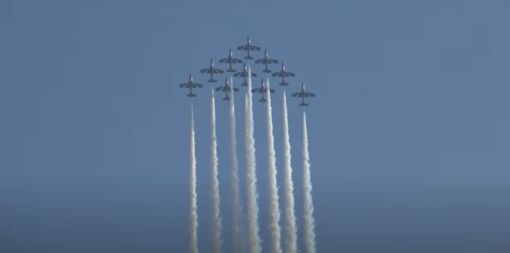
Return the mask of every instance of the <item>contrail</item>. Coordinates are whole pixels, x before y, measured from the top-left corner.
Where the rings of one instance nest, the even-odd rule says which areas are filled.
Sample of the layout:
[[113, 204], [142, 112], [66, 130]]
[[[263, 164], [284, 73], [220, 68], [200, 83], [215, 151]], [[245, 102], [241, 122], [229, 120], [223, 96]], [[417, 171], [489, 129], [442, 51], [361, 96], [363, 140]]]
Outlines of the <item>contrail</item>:
[[312, 189], [310, 175], [310, 168], [308, 148], [308, 140], [307, 133], [306, 116], [304, 111], [303, 116], [303, 164], [304, 170], [303, 174], [304, 190], [304, 221], [305, 237], [306, 253], [315, 253], [315, 233], [313, 213], [313, 206], [311, 192]]
[[291, 155], [290, 149], [291, 149], [289, 138], [288, 114], [287, 110], [286, 97], [285, 90], [283, 96], [283, 124], [284, 156], [284, 184], [285, 208], [285, 231], [286, 229], [285, 238], [285, 245], [287, 253], [297, 253], [297, 239], [296, 218], [294, 212], [294, 197], [293, 192], [294, 190], [292, 178]]
[[257, 200], [258, 196], [256, 186], [256, 182], [257, 180], [255, 170], [256, 166], [255, 157], [255, 146], [253, 123], [253, 115], [251, 85], [251, 69], [249, 65], [248, 70], [248, 91], [245, 100], [246, 118], [245, 116], [246, 124], [245, 134], [246, 140], [246, 148], [247, 170], [247, 211], [248, 217], [249, 239], [249, 253], [260, 253], [261, 249], [260, 244], [258, 218], [258, 209]]
[[242, 211], [240, 201], [240, 196], [238, 170], [238, 162], [236, 149], [237, 149], [236, 131], [235, 114], [235, 107], [233, 91], [232, 89], [233, 85], [233, 81], [231, 76], [231, 89], [230, 112], [230, 119], [231, 141], [231, 170], [232, 186], [231, 184], [232, 192], [232, 202], [233, 224], [233, 236], [234, 252], [244, 253], [242, 236], [244, 233], [241, 219], [242, 215]]
[[191, 130], [190, 143], [191, 165], [190, 187], [191, 192], [190, 197], [191, 197], [190, 212], [190, 253], [198, 253], [197, 240], [197, 229], [198, 225], [197, 208], [197, 204], [196, 181], [196, 168], [195, 145], [195, 140], [194, 121], [193, 108], [193, 104], [191, 104]]
[[280, 213], [278, 201], [279, 200], [277, 183], [276, 174], [277, 174], [274, 141], [272, 118], [272, 110], [269, 80], [267, 78], [266, 82], [267, 86], [267, 119], [268, 141], [268, 145], [269, 157], [268, 161], [269, 171], [269, 182], [270, 204], [269, 202], [270, 210], [270, 221], [271, 235], [272, 241], [271, 248], [273, 253], [282, 253], [280, 242], [281, 238], [281, 229], [279, 225], [280, 217]]
[[219, 186], [218, 175], [218, 164], [217, 149], [216, 126], [215, 104], [214, 93], [214, 89], [212, 89], [211, 108], [211, 116], [212, 138], [212, 182], [213, 204], [213, 218], [214, 222], [213, 241], [213, 253], [221, 253], [221, 227], [220, 206], [219, 208], [220, 200]]

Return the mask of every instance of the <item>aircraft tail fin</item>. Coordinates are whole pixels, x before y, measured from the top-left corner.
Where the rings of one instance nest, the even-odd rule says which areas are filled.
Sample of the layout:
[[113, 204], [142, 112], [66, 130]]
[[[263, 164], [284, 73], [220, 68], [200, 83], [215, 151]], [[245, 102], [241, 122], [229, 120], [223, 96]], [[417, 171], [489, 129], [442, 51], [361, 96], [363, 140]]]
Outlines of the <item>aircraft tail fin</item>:
[[302, 106], [308, 106], [308, 104], [306, 103], [302, 103], [298, 105]]

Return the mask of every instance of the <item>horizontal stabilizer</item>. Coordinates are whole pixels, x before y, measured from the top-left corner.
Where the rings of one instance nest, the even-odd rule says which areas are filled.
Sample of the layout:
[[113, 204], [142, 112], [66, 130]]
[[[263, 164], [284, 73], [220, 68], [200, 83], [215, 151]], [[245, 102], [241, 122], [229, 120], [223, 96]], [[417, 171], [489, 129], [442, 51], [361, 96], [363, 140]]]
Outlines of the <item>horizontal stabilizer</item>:
[[247, 86], [249, 85], [245, 82], [240, 85], [242, 86]]
[[299, 104], [299, 106], [308, 106], [308, 104], [306, 103], [303, 103]]
[[246, 59], [250, 60], [254, 59], [254, 58], [250, 56], [247, 56], [243, 58]]
[[258, 101], [260, 102], [264, 102], [268, 101], [264, 98], [263, 98]]
[[192, 93], [186, 95], [189, 97], [196, 97], [196, 95]]
[[230, 72], [236, 72], [236, 70], [234, 69], [228, 69], [225, 71]]
[[229, 97], [225, 97], [224, 99], [223, 97], [223, 100], [228, 101], [231, 99]]
[[216, 82], [218, 81], [214, 79], [210, 79], [210, 80], [207, 81], [209, 82]]
[[289, 84], [285, 82], [283, 82], [278, 85], [285, 86], [289, 86]]
[[268, 69], [264, 70], [261, 72], [267, 73], [271, 73], [272, 71]]

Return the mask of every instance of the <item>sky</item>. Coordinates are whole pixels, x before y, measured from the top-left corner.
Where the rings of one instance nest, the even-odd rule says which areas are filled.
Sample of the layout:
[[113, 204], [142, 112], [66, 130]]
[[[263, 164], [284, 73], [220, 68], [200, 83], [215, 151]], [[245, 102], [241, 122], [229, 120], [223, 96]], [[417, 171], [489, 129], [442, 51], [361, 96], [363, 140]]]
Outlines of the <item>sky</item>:
[[[5, 0], [0, 2], [0, 191], [0, 253], [51, 252], [189, 252], [190, 100], [177, 85], [187, 81], [190, 73], [204, 86], [193, 100], [197, 148], [198, 238], [199, 253], [212, 250], [211, 137], [210, 113], [211, 87], [221, 85], [226, 75], [218, 75], [218, 84], [207, 83], [208, 75], [199, 73], [213, 59], [219, 69], [227, 68], [217, 60], [228, 56], [228, 49], [233, 49], [234, 57], [244, 58], [245, 52], [234, 50], [249, 38], [297, 75], [288, 79], [287, 95], [299, 91], [301, 82], [315, 95], [304, 110], [298, 99], [287, 96], [299, 247], [304, 253], [303, 232], [301, 141], [303, 111], [307, 118], [318, 252], [510, 252], [510, 171], [510, 103], [508, 99], [510, 79], [510, 2], [502, 0], [430, 1], [286, 1], [204, 1], [61, 1]], [[219, 174], [224, 252], [231, 252], [230, 151], [228, 104], [216, 93]], [[266, 112], [256, 93], [253, 101], [262, 253], [269, 252], [269, 232]], [[281, 201], [283, 180], [282, 100], [283, 90], [277, 78], [269, 77], [270, 84], [276, 91], [272, 97], [278, 185]], [[233, 84], [241, 90], [235, 95], [241, 187], [245, 190], [244, 101], [245, 87], [239, 86], [242, 80], [236, 77]], [[249, 65], [258, 76], [252, 83], [259, 85], [262, 65]], [[255, 59], [263, 57], [263, 51], [253, 53]]]

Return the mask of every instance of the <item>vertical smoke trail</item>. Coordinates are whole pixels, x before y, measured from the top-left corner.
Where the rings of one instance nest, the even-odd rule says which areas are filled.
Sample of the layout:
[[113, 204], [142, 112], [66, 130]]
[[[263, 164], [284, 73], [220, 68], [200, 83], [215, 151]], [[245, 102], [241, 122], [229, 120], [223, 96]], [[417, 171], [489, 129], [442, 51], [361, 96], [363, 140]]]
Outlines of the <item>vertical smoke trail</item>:
[[280, 213], [278, 201], [279, 200], [277, 183], [276, 174], [277, 174], [276, 165], [273, 130], [272, 117], [271, 92], [270, 91], [269, 81], [268, 78], [266, 82], [267, 86], [267, 118], [268, 140], [268, 145], [269, 157], [268, 161], [269, 171], [269, 182], [270, 204], [269, 202], [270, 210], [270, 223], [272, 244], [271, 245], [271, 249], [273, 253], [282, 253], [280, 242], [281, 238], [281, 230], [279, 225], [280, 217]]
[[196, 181], [196, 168], [195, 145], [195, 140], [194, 121], [193, 108], [193, 104], [191, 104], [191, 130], [190, 143], [191, 165], [190, 187], [191, 192], [190, 197], [191, 197], [190, 212], [190, 253], [198, 253], [197, 240], [197, 229], [198, 225], [197, 208], [197, 204]]
[[310, 175], [310, 169], [308, 147], [308, 142], [306, 120], [306, 116], [303, 112], [303, 161], [304, 171], [303, 175], [304, 187], [304, 221], [305, 237], [306, 253], [315, 253], [315, 237], [313, 211], [314, 207], [313, 206], [311, 192], [312, 189]]
[[248, 92], [245, 98], [246, 118], [246, 130], [245, 128], [246, 146], [247, 172], [247, 211], [248, 217], [249, 239], [249, 247], [250, 253], [260, 253], [261, 249], [260, 244], [258, 220], [258, 209], [257, 200], [258, 196], [256, 186], [256, 182], [257, 180], [255, 170], [256, 166], [255, 159], [255, 142], [253, 134], [254, 131], [253, 126], [253, 115], [251, 85], [251, 69], [249, 65], [248, 70]]
[[212, 90], [211, 109], [211, 116], [212, 138], [212, 178], [213, 210], [214, 229], [213, 234], [213, 253], [221, 253], [221, 227], [220, 206], [219, 208], [220, 200], [219, 186], [218, 175], [218, 164], [217, 149], [216, 126], [215, 104], [214, 93], [214, 89]]
[[285, 208], [285, 228], [286, 232], [285, 240], [286, 252], [291, 253], [297, 253], [297, 239], [296, 218], [294, 212], [294, 199], [293, 190], [294, 190], [292, 178], [291, 155], [290, 149], [291, 149], [289, 138], [289, 134], [288, 117], [285, 90], [283, 96], [283, 124], [284, 156], [284, 184]]
[[233, 252], [244, 252], [242, 239], [243, 229], [242, 222], [241, 224], [242, 211], [240, 203], [240, 196], [238, 170], [238, 164], [236, 148], [237, 148], [235, 114], [235, 107], [233, 91], [232, 89], [233, 85], [233, 81], [231, 76], [231, 89], [230, 112], [230, 119], [231, 141], [231, 170], [232, 186], [231, 184], [232, 192], [232, 202], [233, 224], [233, 240], [234, 248]]

